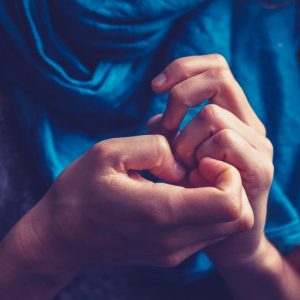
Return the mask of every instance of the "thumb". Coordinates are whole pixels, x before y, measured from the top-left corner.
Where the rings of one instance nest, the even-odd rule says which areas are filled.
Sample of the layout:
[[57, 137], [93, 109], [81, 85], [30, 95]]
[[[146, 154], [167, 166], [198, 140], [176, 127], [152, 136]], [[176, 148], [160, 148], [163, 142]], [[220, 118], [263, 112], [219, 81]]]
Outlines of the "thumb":
[[[196, 188], [190, 188], [185, 190], [184, 193], [183, 201], [179, 201], [181, 205], [180, 210], [182, 214], [182, 220], [186, 223], [192, 222], [213, 223], [235, 221], [242, 217], [247, 216], [247, 220], [253, 220], [253, 213], [245, 192], [243, 189], [241, 177], [237, 169], [225, 162], [206, 157], [201, 160], [199, 164], [198, 170], [191, 174], [189, 178]], [[196, 172], [200, 174], [196, 177]]]
[[128, 174], [128, 171], [134, 171], [149, 170], [153, 175], [170, 182], [177, 182], [182, 180], [185, 176], [185, 170], [175, 159], [173, 155], [168, 142], [165, 137], [158, 135], [145, 135], [143, 136], [139, 136], [106, 140], [103, 146], [108, 145], [107, 149], [112, 149], [111, 152], [110, 158], [121, 163], [115, 163], [112, 165], [116, 168], [123, 168], [119, 171], [124, 171]]
[[240, 190], [240, 194], [242, 191], [242, 182], [241, 177], [239, 172], [236, 168], [229, 164], [222, 161], [217, 160], [207, 157], [200, 161], [199, 166], [199, 171], [204, 178], [213, 186], [224, 192], [228, 192], [232, 191], [236, 192]]
[[202, 176], [210, 183], [215, 187], [220, 190], [230, 195], [240, 195], [241, 203], [240, 201], [241, 208], [241, 212], [240, 217], [244, 217], [248, 221], [248, 225], [254, 222], [254, 217], [253, 212], [245, 191], [242, 184], [242, 180], [239, 172], [236, 168], [229, 164], [221, 161], [206, 157], [200, 161], [199, 170]]

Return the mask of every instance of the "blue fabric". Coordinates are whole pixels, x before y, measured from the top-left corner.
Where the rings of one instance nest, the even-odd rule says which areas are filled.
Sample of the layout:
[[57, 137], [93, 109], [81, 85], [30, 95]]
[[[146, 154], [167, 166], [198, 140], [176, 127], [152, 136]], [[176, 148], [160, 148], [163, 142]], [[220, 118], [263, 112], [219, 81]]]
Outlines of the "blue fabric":
[[[300, 162], [299, 158], [300, 106], [299, 45], [300, 32], [299, 17], [299, 2], [293, 1], [276, 9], [272, 9], [262, 1], [188, 0], [184, 1], [168, 0], [104, 0], [100, 1], [84, 0], [31, 0], [1, 0], [0, 5], [0, 63], [1, 83], [15, 110], [21, 133], [41, 173], [49, 184], [68, 165], [96, 142], [109, 137], [132, 135], [145, 131], [145, 121], [152, 115], [163, 111], [166, 104], [166, 95], [155, 95], [151, 92], [149, 82], [166, 64], [178, 57], [216, 52], [224, 55], [258, 115], [267, 127], [269, 136], [275, 147], [275, 177], [270, 196], [266, 233], [281, 251], [288, 251], [300, 243], [300, 225], [299, 221], [300, 199]], [[193, 278], [208, 271], [212, 265], [204, 255], [200, 254], [183, 264], [172, 276]], [[185, 124], [197, 110], [193, 108], [185, 120]]]

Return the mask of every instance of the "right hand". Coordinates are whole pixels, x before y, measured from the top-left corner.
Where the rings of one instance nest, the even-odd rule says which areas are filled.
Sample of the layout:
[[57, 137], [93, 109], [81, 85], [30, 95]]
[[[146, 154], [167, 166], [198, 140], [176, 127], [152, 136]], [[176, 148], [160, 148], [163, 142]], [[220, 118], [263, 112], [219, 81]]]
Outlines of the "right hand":
[[[27, 259], [36, 267], [44, 269], [48, 272], [79, 271], [84, 267], [95, 264], [106, 265], [146, 265], [168, 267], [175, 266], [197, 251], [232, 234], [249, 229], [253, 222], [253, 214], [247, 198], [243, 196], [241, 179], [238, 170], [226, 163], [207, 158], [202, 161], [200, 172], [210, 184], [210, 187], [187, 188], [165, 183], [154, 183], [143, 178], [138, 171], [147, 169], [160, 178], [173, 183], [180, 181], [185, 177], [185, 173], [177, 163], [173, 156], [167, 141], [162, 135], [149, 135], [137, 137], [110, 139], [99, 143], [65, 170], [59, 177], [45, 196], [29, 213], [25, 218], [30, 219], [30, 223], [36, 239], [34, 251], [29, 252]], [[47, 265], [40, 266], [39, 261], [40, 256], [47, 257]], [[21, 239], [22, 249], [28, 249], [28, 239]]]
[[[149, 120], [148, 126], [151, 132], [161, 132], [171, 138], [170, 143], [174, 145], [174, 151], [180, 160], [191, 170], [190, 183], [195, 187], [203, 184], [203, 180], [197, 174], [197, 161], [201, 161], [205, 157], [225, 161], [239, 170], [246, 193], [252, 207], [255, 218], [255, 226], [247, 232], [229, 239], [207, 249], [210, 256], [216, 267], [230, 266], [242, 264], [252, 258], [260, 256], [261, 249], [265, 248], [266, 239], [264, 235], [268, 196], [273, 177], [273, 146], [266, 136], [266, 129], [250, 105], [245, 94], [233, 75], [225, 59], [219, 55], [204, 55], [179, 58], [166, 67], [157, 78], [164, 78], [163, 84], [157, 85], [157, 79], [153, 81], [153, 89], [158, 92], [170, 92], [167, 108], [163, 115], [158, 115]], [[211, 104], [207, 105], [191, 120], [181, 132], [176, 132], [189, 107], [195, 107], [209, 97]]]

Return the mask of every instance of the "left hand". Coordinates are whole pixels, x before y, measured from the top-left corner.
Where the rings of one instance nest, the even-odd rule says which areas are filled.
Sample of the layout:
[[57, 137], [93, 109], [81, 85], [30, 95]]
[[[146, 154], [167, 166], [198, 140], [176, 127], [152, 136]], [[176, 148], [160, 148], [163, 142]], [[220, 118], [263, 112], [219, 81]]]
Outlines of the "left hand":
[[[208, 178], [202, 178], [195, 167], [204, 157], [209, 157], [227, 162], [237, 168], [240, 172], [244, 188], [254, 212], [255, 223], [252, 229], [247, 232], [235, 235], [207, 249], [208, 254], [217, 266], [239, 264], [256, 255], [265, 242], [264, 233], [266, 214], [267, 199], [273, 175], [273, 166], [272, 162], [273, 152], [272, 145], [266, 137], [266, 132], [264, 127], [249, 104], [243, 91], [234, 78], [225, 60], [219, 55], [202, 56], [182, 58], [171, 63], [162, 73], [164, 83], [159, 85], [157, 80], [153, 82], [153, 89], [158, 92], [170, 91], [170, 95], [167, 109], [163, 116], [156, 116], [149, 121], [151, 130], [156, 130], [168, 137], [178, 156], [191, 171], [188, 180], [192, 186], [210, 185]], [[181, 121], [189, 108], [196, 105], [209, 98], [212, 103], [203, 108], [185, 128], [179, 134], [178, 129]]]

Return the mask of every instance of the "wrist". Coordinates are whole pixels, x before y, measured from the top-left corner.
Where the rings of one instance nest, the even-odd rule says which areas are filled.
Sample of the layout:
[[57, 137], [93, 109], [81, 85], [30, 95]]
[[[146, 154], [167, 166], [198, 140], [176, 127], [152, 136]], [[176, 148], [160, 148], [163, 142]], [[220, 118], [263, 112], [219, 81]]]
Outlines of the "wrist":
[[48, 199], [45, 197], [33, 208], [14, 226], [1, 243], [2, 248], [6, 256], [14, 262], [17, 268], [27, 276], [34, 278], [39, 278], [39, 281], [44, 281], [44, 284], [48, 285], [55, 289], [55, 287], [62, 287], [68, 283], [76, 274], [76, 270], [72, 267], [67, 254], [67, 248], [63, 241], [58, 236], [53, 228], [54, 223], [51, 217], [51, 210], [48, 205]]
[[285, 260], [271, 243], [265, 238], [259, 250], [246, 260], [230, 267], [228, 266], [219, 268], [219, 271], [231, 292], [234, 299], [252, 300], [253, 299], [281, 299], [299, 299], [299, 276], [296, 272]]
[[216, 266], [219, 271], [224, 274], [232, 272], [255, 272], [253, 273], [260, 272], [268, 272], [272, 273], [273, 272], [277, 273], [281, 267], [281, 256], [271, 243], [267, 239], [264, 234], [254, 252], [239, 257], [237, 256], [235, 260], [229, 264], [223, 263], [225, 264], [220, 264]]

